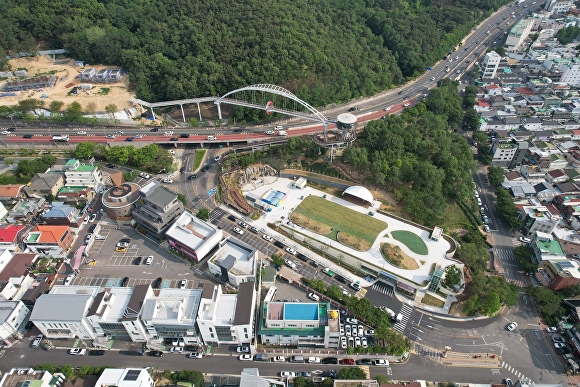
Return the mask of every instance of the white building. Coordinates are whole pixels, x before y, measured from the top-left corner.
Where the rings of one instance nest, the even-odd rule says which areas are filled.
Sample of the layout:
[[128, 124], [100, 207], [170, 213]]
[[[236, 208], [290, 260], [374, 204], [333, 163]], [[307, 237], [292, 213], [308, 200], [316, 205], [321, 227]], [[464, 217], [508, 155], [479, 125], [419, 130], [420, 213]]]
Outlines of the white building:
[[223, 238], [223, 233], [221, 229], [213, 225], [198, 218], [189, 211], [184, 211], [168, 229], [165, 234], [166, 239], [171, 247], [191, 260], [198, 262], [204, 258]]
[[245, 282], [240, 285], [237, 294], [224, 294], [220, 285], [215, 285], [211, 283], [204, 284], [203, 294], [197, 315], [197, 319], [200, 335], [206, 344], [231, 344], [238, 345], [251, 343], [254, 335], [252, 330], [256, 305], [256, 291], [254, 282]]
[[536, 232], [533, 237], [529, 245], [532, 250], [532, 260], [534, 263], [539, 265], [543, 261], [557, 259], [566, 259], [566, 255], [557, 239], [556, 239], [550, 234], [540, 232]]
[[492, 52], [487, 53], [484, 58], [482, 62], [481, 75], [480, 73], [481, 78], [494, 78], [501, 60], [501, 56], [494, 51], [490, 51]]
[[86, 315], [99, 291], [100, 287], [80, 286], [54, 286], [49, 293], [41, 295], [36, 301], [30, 319], [39, 330], [43, 334], [48, 338], [78, 338], [84, 340], [92, 340], [96, 335]]
[[220, 243], [218, 249], [208, 261], [208, 267], [211, 273], [227, 281], [232, 285], [236, 287], [245, 282], [255, 282], [258, 258], [258, 254], [257, 250], [236, 239], [231, 238], [227, 238]]
[[18, 330], [23, 331], [23, 324], [27, 321], [30, 311], [22, 301], [0, 301], [0, 339], [3, 345], [11, 345], [13, 341], [21, 338], [21, 334]]
[[561, 220], [561, 216], [552, 214], [545, 206], [523, 206], [519, 216], [519, 220], [522, 221], [522, 232], [526, 235], [531, 235], [537, 232], [551, 234]]
[[340, 322], [338, 310], [334, 310], [330, 303], [272, 302], [264, 302], [260, 307], [259, 325], [258, 332], [262, 345], [273, 345], [312, 346], [328, 348], [338, 348], [340, 337]]
[[563, 73], [560, 78], [560, 82], [568, 84], [569, 86], [578, 87], [580, 86], [580, 64], [572, 64], [570, 65], [561, 65], [557, 68]]
[[527, 18], [529, 19], [522, 19], [517, 22], [508, 33], [504, 47], [506, 48], [506, 52], [513, 52], [517, 51], [522, 48], [525, 41], [529, 35], [531, 31], [533, 24], [533, 19]]
[[102, 173], [97, 166], [86, 164], [81, 164], [79, 160], [71, 159], [64, 165], [64, 172], [66, 180], [65, 186], [84, 186], [92, 188], [96, 192], [105, 186], [102, 177]]
[[32, 368], [26, 368], [13, 368], [8, 372], [3, 375], [0, 381], [0, 387], [23, 387], [27, 386], [40, 387], [58, 387], [63, 385], [66, 379], [66, 377], [61, 373], [57, 373], [51, 374], [50, 372], [43, 370], [35, 370]]
[[545, 5], [544, 9], [550, 12], [557, 13], [564, 13], [568, 12], [569, 8], [573, 6], [574, 5], [574, 1], [570, 0], [548, 0], [545, 4]]
[[155, 383], [147, 369], [143, 368], [125, 368], [123, 369], [105, 368], [94, 386], [96, 387], [154, 387]]

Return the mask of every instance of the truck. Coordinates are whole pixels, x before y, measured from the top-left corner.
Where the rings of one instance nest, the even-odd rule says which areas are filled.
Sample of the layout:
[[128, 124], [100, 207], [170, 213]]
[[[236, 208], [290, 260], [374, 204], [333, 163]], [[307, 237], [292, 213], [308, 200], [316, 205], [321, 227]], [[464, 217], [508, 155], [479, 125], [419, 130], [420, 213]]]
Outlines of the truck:
[[400, 312], [399, 314], [397, 314], [396, 318], [396, 322], [402, 322], [403, 318], [403, 316]]
[[396, 316], [394, 311], [388, 308], [385, 308], [384, 311], [388, 314], [390, 319], [395, 319]]
[[335, 273], [331, 270], [329, 268], [325, 268], [324, 267], [323, 272], [331, 277], [334, 277], [335, 275]]
[[55, 135], [52, 137], [53, 141], [58, 142], [68, 142], [69, 140], [69, 136], [67, 135]]

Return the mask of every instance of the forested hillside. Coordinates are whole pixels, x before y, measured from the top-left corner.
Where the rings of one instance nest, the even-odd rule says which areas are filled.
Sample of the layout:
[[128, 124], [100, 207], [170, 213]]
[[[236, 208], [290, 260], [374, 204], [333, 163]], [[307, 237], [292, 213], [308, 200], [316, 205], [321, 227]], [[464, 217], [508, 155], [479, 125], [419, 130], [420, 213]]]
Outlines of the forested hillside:
[[36, 51], [40, 40], [43, 48], [66, 48], [77, 58], [92, 64], [114, 64], [126, 68], [140, 98], [151, 101], [222, 94], [235, 88], [255, 83], [272, 83], [285, 87], [316, 106], [331, 102], [338, 102], [362, 95], [369, 95], [403, 82], [405, 78], [421, 72], [459, 42], [475, 23], [506, 0], [255, 0], [233, 1], [169, 0], [4, 0], [0, 22], [0, 57], [22, 51]]

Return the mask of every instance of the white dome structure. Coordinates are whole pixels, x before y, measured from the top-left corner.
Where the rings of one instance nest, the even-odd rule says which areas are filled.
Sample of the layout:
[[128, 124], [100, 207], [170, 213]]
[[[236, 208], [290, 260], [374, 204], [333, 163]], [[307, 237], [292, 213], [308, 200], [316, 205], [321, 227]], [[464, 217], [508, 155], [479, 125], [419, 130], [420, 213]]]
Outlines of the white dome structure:
[[343, 196], [345, 195], [349, 195], [353, 197], [357, 198], [370, 204], [372, 204], [374, 200], [373, 196], [369, 190], [362, 186], [352, 186], [348, 188], [343, 192]]

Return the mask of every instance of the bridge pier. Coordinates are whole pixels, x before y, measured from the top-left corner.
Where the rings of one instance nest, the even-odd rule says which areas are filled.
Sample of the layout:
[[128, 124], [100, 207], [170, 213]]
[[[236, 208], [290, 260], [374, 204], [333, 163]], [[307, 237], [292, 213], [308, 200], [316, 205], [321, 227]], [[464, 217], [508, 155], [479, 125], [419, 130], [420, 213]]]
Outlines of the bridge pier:
[[217, 105], [218, 111], [218, 116], [220, 120], [222, 120], [222, 116], [221, 112], [220, 103], [216, 102], [215, 104]]
[[328, 125], [326, 119], [323, 123], [323, 129], [324, 137], [324, 141], [326, 142], [328, 141], [327, 134], [327, 129]]
[[181, 112], [182, 112], [183, 122], [186, 123], [186, 119], [184, 114], [183, 105], [184, 104], [180, 104]]
[[202, 122], [202, 116], [201, 112], [200, 103], [198, 102], [196, 103], [197, 105], [199, 117], [199, 121]]

